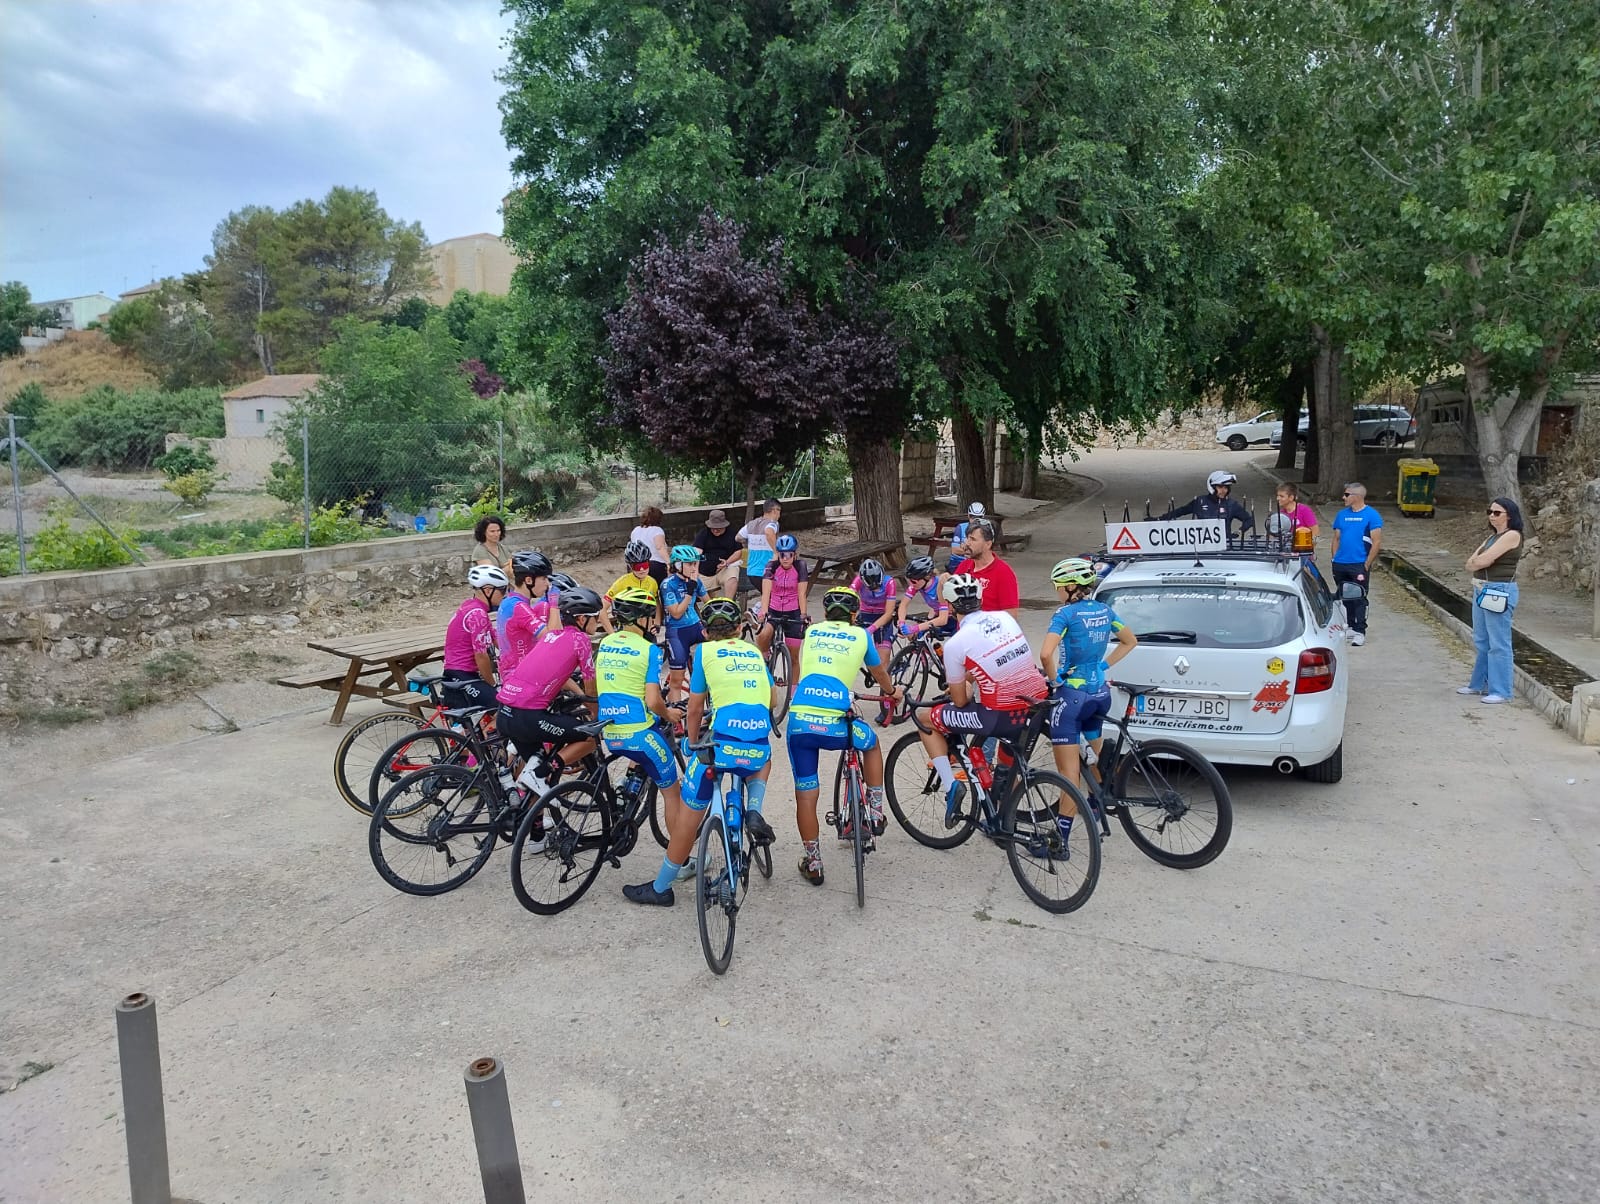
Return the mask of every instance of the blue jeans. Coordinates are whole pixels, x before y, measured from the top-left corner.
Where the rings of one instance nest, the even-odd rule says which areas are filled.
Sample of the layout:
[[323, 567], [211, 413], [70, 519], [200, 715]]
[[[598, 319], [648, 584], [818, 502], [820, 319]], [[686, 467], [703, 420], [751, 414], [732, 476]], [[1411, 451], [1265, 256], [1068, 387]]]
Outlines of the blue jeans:
[[1513, 615], [1518, 601], [1519, 591], [1516, 582], [1490, 583], [1489, 588], [1496, 592], [1504, 591], [1507, 597], [1507, 608], [1502, 612], [1496, 613], [1485, 610], [1476, 603], [1483, 586], [1475, 587], [1472, 611], [1473, 639], [1476, 655], [1469, 685], [1472, 689], [1507, 698], [1514, 697], [1513, 657], [1511, 640]]

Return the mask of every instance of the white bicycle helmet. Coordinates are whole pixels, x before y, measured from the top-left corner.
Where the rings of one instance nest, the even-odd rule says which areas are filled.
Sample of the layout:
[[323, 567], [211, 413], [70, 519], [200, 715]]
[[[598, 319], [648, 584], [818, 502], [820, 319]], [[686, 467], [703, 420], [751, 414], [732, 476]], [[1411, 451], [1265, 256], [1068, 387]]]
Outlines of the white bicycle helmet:
[[1224, 470], [1219, 470], [1211, 473], [1207, 479], [1208, 489], [1214, 492], [1221, 485], [1233, 486], [1239, 480], [1235, 474]]
[[480, 564], [472, 567], [468, 574], [468, 584], [472, 589], [494, 588], [502, 590], [509, 590], [510, 583], [504, 571], [497, 566]]
[[969, 504], [967, 511], [968, 517], [981, 517], [985, 516], [986, 512], [984, 505], [980, 502], [975, 501]]
[[950, 605], [953, 612], [958, 615], [965, 615], [978, 610], [981, 604], [982, 583], [975, 577], [970, 574], [955, 574], [947, 579], [940, 591], [942, 598]]

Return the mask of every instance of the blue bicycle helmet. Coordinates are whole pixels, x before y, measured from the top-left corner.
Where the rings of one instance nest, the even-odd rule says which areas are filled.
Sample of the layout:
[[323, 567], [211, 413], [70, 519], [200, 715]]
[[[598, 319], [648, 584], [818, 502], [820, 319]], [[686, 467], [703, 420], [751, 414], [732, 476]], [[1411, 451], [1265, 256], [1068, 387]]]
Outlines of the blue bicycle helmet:
[[797, 552], [798, 548], [798, 543], [796, 537], [786, 534], [778, 536], [775, 547], [778, 553]]

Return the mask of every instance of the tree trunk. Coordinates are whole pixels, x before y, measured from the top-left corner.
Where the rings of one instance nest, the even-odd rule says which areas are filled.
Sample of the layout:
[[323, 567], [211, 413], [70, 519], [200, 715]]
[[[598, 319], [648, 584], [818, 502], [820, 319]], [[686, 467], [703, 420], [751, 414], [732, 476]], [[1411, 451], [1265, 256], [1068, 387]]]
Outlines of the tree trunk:
[[1489, 498], [1506, 497], [1522, 505], [1520, 486], [1520, 451], [1541, 414], [1549, 383], [1540, 384], [1527, 398], [1511, 394], [1494, 397], [1486, 357], [1472, 355], [1464, 365], [1469, 403], [1474, 411], [1477, 451], [1481, 472]]
[[982, 431], [969, 411], [958, 405], [952, 414], [951, 425], [955, 454], [957, 503], [963, 507], [974, 501], [979, 501], [992, 508], [993, 500], [992, 475], [988, 470], [984, 451]]
[[1307, 388], [1312, 372], [1312, 364], [1307, 361], [1299, 361], [1291, 365], [1285, 380], [1279, 386], [1276, 399], [1279, 404], [1283, 434], [1275, 467], [1281, 469], [1294, 468], [1299, 450], [1298, 427]]
[[850, 438], [847, 442], [847, 453], [851, 467], [858, 539], [867, 540], [892, 540], [903, 544], [905, 537], [899, 490], [899, 456], [889, 438], [874, 440]]
[[986, 478], [989, 483], [992, 497], [996, 479], [998, 432], [998, 422], [996, 416], [990, 415], [985, 418], [984, 427], [984, 453]]
[[1352, 422], [1353, 416], [1347, 393], [1347, 382], [1343, 372], [1345, 353], [1344, 345], [1333, 341], [1323, 327], [1314, 325], [1313, 332], [1318, 348], [1313, 375], [1313, 425], [1317, 433], [1317, 497], [1324, 501], [1336, 501], [1343, 484], [1352, 480], [1355, 473], [1355, 448]]
[[1038, 477], [1039, 455], [1030, 442], [1024, 454], [1020, 492], [1022, 497], [1032, 499], [1038, 497]]

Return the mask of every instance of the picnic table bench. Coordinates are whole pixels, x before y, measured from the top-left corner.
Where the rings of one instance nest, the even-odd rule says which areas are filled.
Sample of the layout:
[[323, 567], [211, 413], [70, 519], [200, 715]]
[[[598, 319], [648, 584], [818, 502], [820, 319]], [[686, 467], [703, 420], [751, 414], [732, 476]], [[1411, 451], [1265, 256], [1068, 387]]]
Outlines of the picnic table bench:
[[900, 542], [889, 540], [859, 540], [817, 549], [809, 555], [813, 563], [809, 573], [811, 581], [834, 580], [849, 581], [858, 571], [860, 563], [869, 558], [879, 558], [891, 570], [899, 567], [905, 562], [905, 548]]
[[[937, 548], [948, 548], [952, 546], [954, 530], [960, 523], [970, 520], [965, 510], [936, 511], [931, 517], [934, 527], [932, 535], [911, 537], [910, 543], [925, 545], [928, 555], [932, 556]], [[1007, 543], [1004, 533], [1005, 515], [992, 512], [983, 516], [992, 523], [996, 531], [995, 547], [997, 551], [1006, 551]]]
[[408, 692], [406, 676], [411, 670], [438, 657], [444, 648], [443, 628], [436, 625], [365, 635], [308, 641], [308, 647], [342, 659], [347, 663], [278, 678], [276, 683], [291, 688], [323, 688], [338, 694], [328, 723], [335, 725], [341, 724], [350, 701], [356, 696], [381, 699]]

